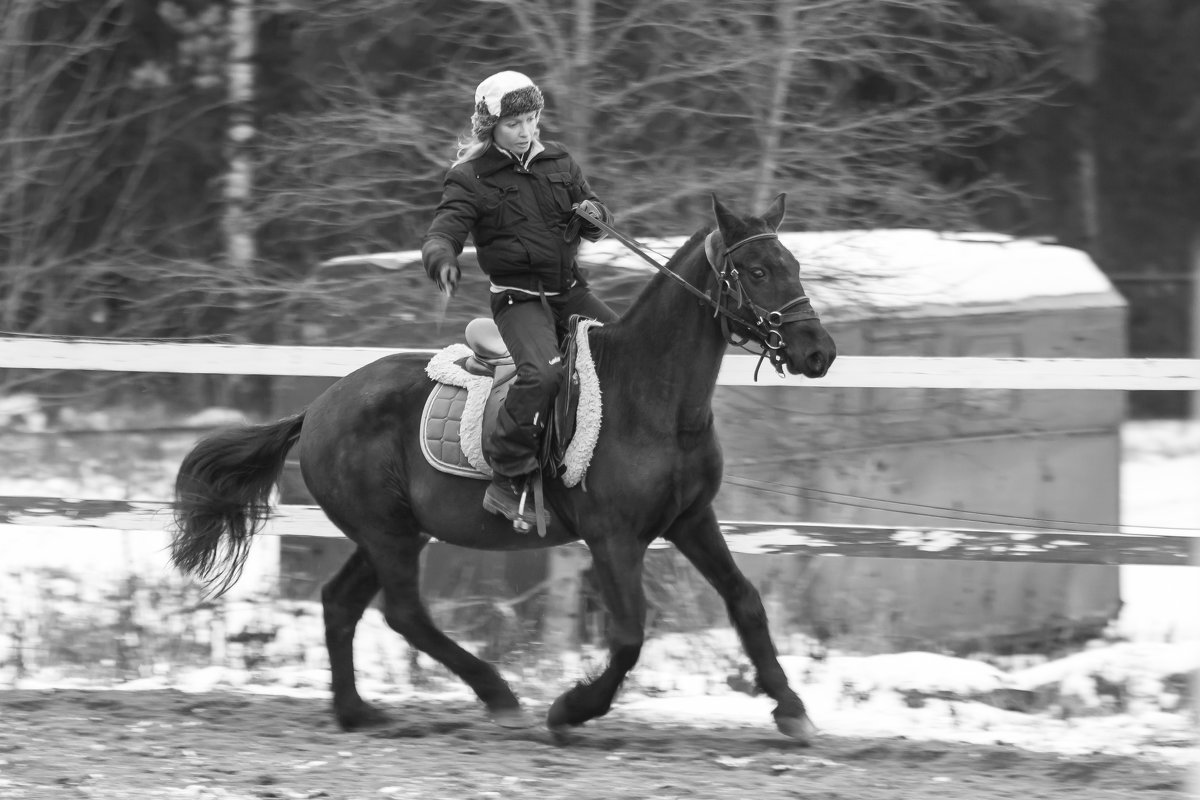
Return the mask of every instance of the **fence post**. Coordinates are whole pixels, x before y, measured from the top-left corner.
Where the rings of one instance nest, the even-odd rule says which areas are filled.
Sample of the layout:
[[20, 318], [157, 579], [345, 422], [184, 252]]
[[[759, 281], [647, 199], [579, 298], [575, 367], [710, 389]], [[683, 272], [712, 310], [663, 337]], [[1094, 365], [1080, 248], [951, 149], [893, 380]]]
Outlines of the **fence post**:
[[[1191, 249], [1190, 296], [1191, 300], [1189, 317], [1190, 333], [1190, 358], [1200, 358], [1200, 232], [1193, 238]], [[1194, 390], [1191, 394], [1191, 419], [1200, 420], [1200, 390]]]
[[578, 652], [579, 638], [579, 618], [581, 607], [582, 574], [590, 562], [590, 553], [583, 547], [560, 547], [551, 549], [548, 555], [548, 576], [549, 584], [542, 627], [543, 645], [547, 653], [573, 654]]

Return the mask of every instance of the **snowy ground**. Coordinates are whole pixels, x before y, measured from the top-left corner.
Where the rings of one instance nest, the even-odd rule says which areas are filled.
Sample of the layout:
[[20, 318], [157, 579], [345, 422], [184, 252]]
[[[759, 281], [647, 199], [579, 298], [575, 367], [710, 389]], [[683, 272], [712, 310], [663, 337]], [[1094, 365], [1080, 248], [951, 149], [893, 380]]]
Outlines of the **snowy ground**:
[[[780, 642], [782, 664], [818, 726], [828, 734], [1009, 744], [1033, 750], [1073, 754], [1101, 753], [1145, 756], [1200, 767], [1200, 751], [1195, 747], [1196, 715], [1187, 705], [1185, 676], [1200, 669], [1200, 642], [1102, 642], [1062, 659], [1017, 658], [992, 662], [920, 652], [865, 656], [833, 652], [817, 663], [808, 656], [808, 642], [797, 636]], [[772, 701], [746, 693], [745, 659], [731, 630], [716, 630], [699, 634], [662, 636], [649, 641], [613, 712], [626, 719], [709, 727], [745, 726], [770, 731]], [[264, 652], [275, 665], [244, 668], [238, 650], [231, 651], [223, 666], [183, 669], [162, 665], [160, 673], [114, 685], [129, 690], [174, 688], [188, 693], [221, 690], [327, 697], [328, 675], [319, 614], [298, 616]], [[363, 619], [356, 642], [356, 664], [364, 697], [384, 700], [469, 698], [468, 689], [422, 655], [418, 660], [422, 680], [411, 674], [409, 651], [373, 608]], [[505, 672], [517, 692], [534, 711], [543, 714], [556, 694], [602, 665], [603, 653], [585, 653], [581, 659]], [[113, 688], [113, 682], [73, 678], [49, 669], [19, 681], [0, 669], [0, 685], [23, 688]], [[1004, 710], [1006, 696], [1030, 702], [1030, 711]]]
[[[1123, 459], [1121, 470], [1121, 522], [1128, 528], [1146, 526], [1182, 529], [1182, 533], [1200, 536], [1200, 422], [1160, 422], [1127, 423], [1122, 434]], [[1120, 568], [1121, 594], [1124, 604], [1120, 622], [1121, 632], [1128, 637], [1143, 641], [1160, 641], [1167, 638], [1200, 640], [1200, 568], [1136, 566]]]

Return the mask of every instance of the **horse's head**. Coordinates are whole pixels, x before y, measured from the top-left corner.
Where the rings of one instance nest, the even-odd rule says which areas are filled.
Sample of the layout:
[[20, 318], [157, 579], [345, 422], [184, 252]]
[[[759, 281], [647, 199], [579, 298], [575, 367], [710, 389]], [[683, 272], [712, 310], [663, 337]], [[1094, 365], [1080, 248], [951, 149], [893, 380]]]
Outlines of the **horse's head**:
[[740, 218], [732, 213], [713, 195], [713, 205], [718, 227], [705, 243], [710, 262], [717, 273], [719, 300], [736, 319], [729, 334], [756, 340], [766, 348], [775, 367], [812, 378], [824, 376], [836, 357], [836, 346], [813, 309], [800, 281], [798, 260], [779, 241], [776, 232], [784, 216], [786, 195], [780, 193], [761, 217]]

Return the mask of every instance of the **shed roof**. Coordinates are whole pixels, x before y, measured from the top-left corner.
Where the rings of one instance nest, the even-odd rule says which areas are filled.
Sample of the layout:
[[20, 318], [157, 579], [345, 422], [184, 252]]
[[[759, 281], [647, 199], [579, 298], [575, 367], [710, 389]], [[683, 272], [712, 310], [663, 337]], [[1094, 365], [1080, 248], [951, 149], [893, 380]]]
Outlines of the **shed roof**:
[[[937, 316], [1007, 312], [1018, 310], [1085, 308], [1123, 308], [1126, 302], [1086, 252], [1060, 245], [991, 233], [944, 233], [920, 229], [878, 229], [823, 232], [781, 232], [781, 241], [800, 260], [804, 285], [822, 314], [845, 318], [878, 315]], [[580, 259], [591, 264], [650, 270], [654, 269], [616, 240], [606, 239], [596, 243], [586, 243], [580, 252]], [[677, 250], [687, 237], [646, 239], [644, 243], [665, 258]]]

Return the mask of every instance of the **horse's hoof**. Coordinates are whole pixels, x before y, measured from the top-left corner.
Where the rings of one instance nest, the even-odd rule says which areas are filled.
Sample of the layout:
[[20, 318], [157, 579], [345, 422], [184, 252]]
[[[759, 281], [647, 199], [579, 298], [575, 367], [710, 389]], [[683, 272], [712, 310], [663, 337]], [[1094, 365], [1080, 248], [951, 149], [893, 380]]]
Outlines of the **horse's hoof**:
[[526, 729], [532, 727], [536, 722], [521, 708], [508, 708], [496, 710], [490, 713], [490, 717], [493, 722], [499, 726], [506, 729]]
[[567, 706], [563, 696], [559, 696], [552, 705], [547, 714], [546, 724], [555, 744], [562, 746], [568, 745], [577, 739], [575, 729], [579, 724], [568, 719]]
[[799, 717], [776, 717], [776, 724], [779, 731], [804, 746], [809, 746], [819, 731], [806, 714]]
[[564, 696], [560, 696], [553, 703], [547, 714], [546, 722], [547, 726], [552, 732], [558, 730], [568, 730], [576, 724], [568, 719], [567, 706], [564, 700]]
[[351, 709], [336, 712], [337, 723], [344, 731], [351, 731], [377, 728], [388, 724], [392, 721], [389, 715], [365, 702], [359, 702]]

